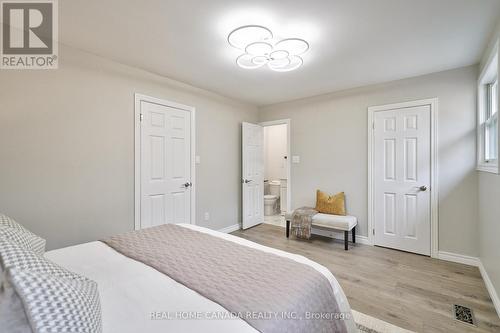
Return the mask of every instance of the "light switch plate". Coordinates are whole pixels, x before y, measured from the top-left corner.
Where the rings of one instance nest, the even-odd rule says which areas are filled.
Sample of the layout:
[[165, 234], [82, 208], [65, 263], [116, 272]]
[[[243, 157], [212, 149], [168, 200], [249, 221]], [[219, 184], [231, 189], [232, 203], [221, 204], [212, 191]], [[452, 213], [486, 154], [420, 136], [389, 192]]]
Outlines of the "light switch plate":
[[296, 164], [300, 163], [300, 156], [295, 155], [297, 156], [292, 156], [292, 163]]
[[198, 154], [196, 157], [195, 155], [195, 162], [196, 164], [200, 164], [201, 162], [201, 158]]
[[204, 220], [207, 221], [210, 219], [210, 213], [209, 212], [205, 212], [204, 215]]

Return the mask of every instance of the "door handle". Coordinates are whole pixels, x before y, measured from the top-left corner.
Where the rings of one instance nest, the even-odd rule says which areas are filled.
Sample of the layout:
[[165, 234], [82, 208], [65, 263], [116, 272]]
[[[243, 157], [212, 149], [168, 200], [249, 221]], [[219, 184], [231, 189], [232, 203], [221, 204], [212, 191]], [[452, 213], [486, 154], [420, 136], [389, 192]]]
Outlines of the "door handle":
[[428, 188], [424, 185], [422, 186], [420, 186], [419, 189], [421, 191], [426, 191], [427, 189]]
[[187, 183], [183, 184], [184, 188], [187, 188], [192, 186], [192, 183], [190, 182], [185, 182]]
[[245, 178], [244, 183], [247, 184], [251, 182], [253, 181], [251, 180], [246, 179]]

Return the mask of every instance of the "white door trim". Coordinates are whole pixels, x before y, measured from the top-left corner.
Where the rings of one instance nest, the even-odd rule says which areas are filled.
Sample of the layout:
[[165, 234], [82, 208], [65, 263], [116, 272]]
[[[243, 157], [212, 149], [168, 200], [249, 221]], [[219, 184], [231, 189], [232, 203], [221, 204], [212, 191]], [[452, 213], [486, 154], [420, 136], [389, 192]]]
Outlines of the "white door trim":
[[134, 227], [136, 231], [140, 229], [141, 204], [141, 146], [141, 113], [140, 102], [144, 101], [190, 112], [191, 118], [191, 180], [192, 184], [191, 191], [191, 209], [190, 224], [196, 224], [196, 204], [195, 200], [196, 196], [195, 165], [195, 143], [196, 137], [195, 108], [177, 103], [149, 96], [137, 93], [135, 93], [134, 120], [135, 149], [134, 152], [134, 198], [135, 202], [134, 207]]
[[291, 119], [281, 119], [279, 120], [275, 120], [271, 121], [261, 122], [260, 125], [264, 127], [276, 125], [287, 124], [287, 212], [291, 211], [291, 183]]
[[374, 197], [373, 175], [374, 161], [373, 155], [374, 149], [374, 116], [375, 112], [414, 107], [429, 105], [431, 110], [431, 190], [430, 194], [431, 200], [431, 257], [438, 258], [439, 227], [438, 226], [438, 192], [439, 194], [438, 184], [438, 98], [425, 99], [414, 101], [384, 105], [368, 107], [368, 240], [370, 244], [374, 245], [374, 203], [373, 205]]

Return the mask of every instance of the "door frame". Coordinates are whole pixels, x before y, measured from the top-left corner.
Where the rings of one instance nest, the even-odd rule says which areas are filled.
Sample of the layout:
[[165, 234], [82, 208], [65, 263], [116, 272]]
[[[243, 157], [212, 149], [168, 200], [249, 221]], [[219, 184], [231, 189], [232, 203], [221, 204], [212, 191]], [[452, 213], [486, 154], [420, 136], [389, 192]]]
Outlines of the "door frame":
[[291, 154], [291, 119], [281, 119], [277, 120], [261, 122], [258, 124], [265, 127], [285, 124], [287, 125], [287, 212], [291, 212], [291, 197], [292, 199], [291, 190], [291, 159], [292, 161]]
[[374, 164], [374, 118], [375, 112], [385, 111], [429, 105], [431, 114], [430, 135], [431, 148], [430, 185], [430, 206], [431, 228], [430, 232], [431, 246], [430, 252], [432, 258], [438, 258], [439, 231], [438, 200], [439, 196], [438, 167], [438, 98], [425, 99], [406, 102], [374, 106], [368, 107], [368, 201], [368, 240], [371, 245], [374, 245], [374, 188], [374, 178], [373, 174]]
[[138, 231], [141, 227], [140, 223], [141, 211], [141, 108], [140, 103], [143, 101], [186, 111], [190, 113], [190, 123], [191, 143], [190, 147], [191, 153], [191, 177], [190, 182], [192, 183], [191, 190], [191, 209], [190, 224], [196, 224], [196, 200], [195, 163], [196, 132], [195, 113], [195, 108], [193, 107], [166, 100], [138, 93], [134, 93], [134, 98], [135, 102], [134, 107], [134, 142], [135, 146], [134, 155], [134, 198], [135, 202], [134, 207], [134, 229]]

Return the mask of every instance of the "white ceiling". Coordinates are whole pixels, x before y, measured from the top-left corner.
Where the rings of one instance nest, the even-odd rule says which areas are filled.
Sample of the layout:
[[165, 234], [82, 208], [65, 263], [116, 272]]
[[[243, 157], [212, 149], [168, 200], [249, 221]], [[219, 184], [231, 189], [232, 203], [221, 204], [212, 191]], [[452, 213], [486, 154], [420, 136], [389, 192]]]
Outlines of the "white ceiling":
[[[65, 44], [230, 97], [258, 105], [265, 105], [349, 88], [415, 76], [477, 63], [495, 25], [500, 9], [500, 0], [265, 0], [241, 1], [233, 0], [60, 0], [60, 40]], [[304, 55], [304, 66], [294, 72], [278, 73], [263, 68], [256, 70], [245, 70], [236, 66], [235, 59], [239, 53], [227, 44], [226, 37], [232, 29], [245, 24], [259, 24], [267, 26], [282, 37], [299, 37], [308, 40], [311, 45], [310, 51]]]

